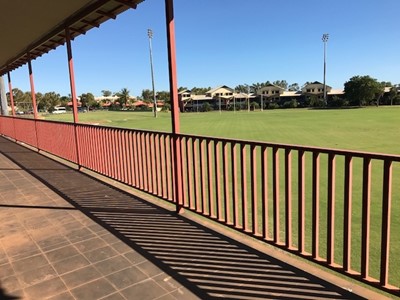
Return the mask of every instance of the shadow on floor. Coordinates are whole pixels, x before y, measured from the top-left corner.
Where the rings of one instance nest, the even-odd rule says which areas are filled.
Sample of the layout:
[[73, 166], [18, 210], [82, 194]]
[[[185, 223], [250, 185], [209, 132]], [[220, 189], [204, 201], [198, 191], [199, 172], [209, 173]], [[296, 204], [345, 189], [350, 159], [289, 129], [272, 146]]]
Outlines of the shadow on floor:
[[158, 267], [175, 279], [201, 299], [364, 299], [283, 262], [255, 250], [174, 213], [149, 203], [41, 155], [0, 137], [0, 152], [24, 170], [28, 172], [99, 224], [111, 232]]
[[0, 283], [0, 299], [3, 300], [17, 300], [21, 298], [14, 296], [13, 296], [9, 294], [7, 294], [5, 290], [1, 287], [1, 281]]

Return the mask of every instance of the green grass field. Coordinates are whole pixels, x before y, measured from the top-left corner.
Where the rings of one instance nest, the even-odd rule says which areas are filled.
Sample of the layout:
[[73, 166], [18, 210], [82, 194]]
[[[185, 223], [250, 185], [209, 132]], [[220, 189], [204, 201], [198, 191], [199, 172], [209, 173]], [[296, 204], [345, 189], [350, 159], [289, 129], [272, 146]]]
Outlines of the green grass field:
[[[280, 143], [384, 153], [400, 155], [400, 107], [381, 107], [375, 108], [324, 110], [297, 109], [256, 111], [192, 113], [185, 113], [180, 115], [182, 133]], [[171, 113], [160, 112], [158, 118], [154, 118], [151, 112], [117, 112], [99, 111], [79, 114], [80, 122], [110, 126], [171, 132]], [[382, 163], [374, 162], [372, 175], [371, 215], [370, 274], [377, 279], [380, 260], [380, 230], [382, 215]], [[361, 244], [362, 172], [362, 159], [354, 159], [353, 166], [352, 248], [356, 253], [360, 253]], [[390, 254], [391, 258], [390, 264], [396, 266], [399, 262], [400, 241], [394, 236], [400, 229], [400, 167], [397, 163], [393, 168], [392, 233]], [[344, 186], [343, 173], [344, 157], [337, 157], [336, 190], [335, 261], [341, 263], [342, 256], [343, 204], [343, 192]], [[326, 250], [326, 240], [327, 196], [325, 188], [327, 184], [326, 155], [321, 155], [320, 200], [320, 249], [322, 258]], [[306, 227], [311, 229], [311, 156], [308, 156], [306, 162]], [[297, 167], [295, 162], [292, 167], [293, 227], [297, 226]], [[284, 184], [283, 171], [281, 171], [281, 220], [282, 236], [284, 236]], [[390, 268], [391, 284], [397, 285], [400, 280], [400, 269]], [[44, 117], [49, 120], [72, 121], [71, 113], [63, 115], [49, 115]], [[360, 257], [352, 257], [352, 269], [360, 271]], [[272, 199], [272, 180], [269, 180], [269, 199]], [[284, 165], [283, 152], [280, 156], [280, 166]], [[306, 239], [310, 241], [311, 231], [307, 230]], [[311, 245], [308, 241], [305, 250], [310, 251]], [[292, 160], [296, 161], [296, 152]], [[272, 209], [270, 219], [272, 221]]]
[[[261, 141], [354, 150], [395, 154], [400, 154], [400, 107], [381, 107], [375, 108], [324, 110], [298, 109], [257, 111], [253, 112], [241, 111], [236, 113], [232, 112], [184, 113], [180, 115], [181, 129], [182, 133], [221, 137], [225, 137]], [[100, 111], [79, 114], [80, 122], [128, 128], [144, 129], [171, 132], [171, 114], [166, 112], [159, 112], [157, 120], [153, 117], [151, 112], [117, 112]], [[43, 117], [49, 120], [72, 121], [72, 113], [62, 115], [48, 115]]]

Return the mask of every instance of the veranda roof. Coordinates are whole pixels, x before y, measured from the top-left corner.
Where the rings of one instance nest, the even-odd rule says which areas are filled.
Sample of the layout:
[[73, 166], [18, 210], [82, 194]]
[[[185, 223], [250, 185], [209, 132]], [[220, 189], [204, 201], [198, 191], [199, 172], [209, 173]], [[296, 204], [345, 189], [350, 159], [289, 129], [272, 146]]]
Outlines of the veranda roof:
[[145, 0], [69, 0], [65, 1], [45, 0], [0, 0], [0, 11], [2, 12], [0, 20], [0, 39], [1, 43], [0, 52], [0, 76], [25, 64], [31, 59], [35, 59], [65, 43], [65, 29], [69, 28], [71, 39], [85, 33], [89, 30], [95, 27], [99, 27], [102, 23], [110, 19], [115, 19], [117, 15], [125, 11], [130, 8], [136, 8], [137, 4]]

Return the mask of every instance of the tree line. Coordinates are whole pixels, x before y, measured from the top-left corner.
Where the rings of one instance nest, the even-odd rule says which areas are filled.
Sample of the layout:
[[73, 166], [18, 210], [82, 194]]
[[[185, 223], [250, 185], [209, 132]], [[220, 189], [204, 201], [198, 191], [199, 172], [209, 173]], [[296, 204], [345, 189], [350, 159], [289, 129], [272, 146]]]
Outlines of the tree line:
[[[135, 99], [147, 102], [153, 102], [153, 93], [151, 90], [147, 89], [142, 90], [141, 96], [134, 98], [130, 96], [130, 92], [127, 88], [123, 88], [117, 92], [112, 92], [109, 90], [102, 90], [101, 92], [103, 97], [110, 97], [115, 96], [118, 98], [113, 100], [111, 99], [105, 101], [110, 102], [113, 108], [122, 108], [135, 101]], [[38, 111], [47, 112], [52, 112], [55, 107], [61, 106], [68, 107], [68, 105], [72, 100], [70, 93], [66, 96], [62, 96], [58, 93], [52, 91], [44, 93], [37, 92], [35, 95]], [[12, 91], [14, 104], [18, 111], [28, 112], [32, 112], [32, 98], [30, 90], [25, 92], [15, 87]], [[101, 103], [95, 99], [95, 96], [90, 92], [80, 94], [78, 97], [82, 107], [89, 109], [96, 109], [101, 107]], [[158, 91], [156, 95], [157, 99], [169, 103], [170, 99], [170, 93], [165, 91]], [[10, 95], [8, 91], [7, 99], [10, 106]]]
[[[387, 105], [400, 104], [399, 92], [400, 84], [393, 84], [390, 82], [380, 82], [376, 79], [367, 75], [365, 76], [354, 76], [347, 81], [344, 85], [344, 98], [335, 97], [331, 99], [330, 106], [353, 106], [376, 105], [384, 104]], [[57, 106], [67, 106], [71, 99], [71, 95], [63, 96], [53, 91], [42, 94], [41, 92], [36, 93], [37, 110], [50, 112]], [[298, 83], [288, 84], [287, 80], [277, 80], [271, 82], [269, 81], [250, 84], [241, 84], [235, 87], [235, 92], [248, 93], [256, 93], [260, 89], [271, 84], [279, 86], [288, 91], [298, 91], [302, 89]], [[119, 91], [114, 93], [109, 90], [102, 90], [102, 97], [116, 96], [118, 99], [111, 101], [112, 106], [116, 108], [122, 108], [136, 100], [130, 96], [130, 92], [127, 88], [123, 88]], [[24, 92], [15, 87], [12, 91], [15, 105], [19, 110], [26, 111], [32, 110], [31, 92]], [[81, 105], [89, 110], [91, 108], [99, 108], [101, 104], [97, 101], [91, 92], [83, 93], [79, 96]], [[152, 102], [154, 98], [152, 89], [143, 89], [141, 95], [135, 99], [147, 102]], [[167, 91], [158, 91], [155, 98], [159, 101], [164, 101], [169, 107], [170, 99], [170, 93]], [[191, 90], [192, 94], [203, 95], [212, 88], [210, 87], [193, 87]], [[311, 97], [308, 106], [324, 106], [318, 99]], [[385, 88], [390, 88], [384, 98]], [[186, 87], [180, 87], [179, 91], [186, 90]], [[312, 82], [306, 82], [303, 87]], [[10, 101], [9, 93], [7, 93], [8, 100]]]

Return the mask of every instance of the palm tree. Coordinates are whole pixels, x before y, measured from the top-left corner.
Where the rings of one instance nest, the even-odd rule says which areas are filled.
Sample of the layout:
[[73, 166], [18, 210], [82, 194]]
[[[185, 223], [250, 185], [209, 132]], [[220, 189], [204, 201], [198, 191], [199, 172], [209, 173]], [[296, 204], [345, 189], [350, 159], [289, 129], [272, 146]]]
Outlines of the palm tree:
[[130, 97], [129, 95], [130, 91], [126, 88], [122, 88], [120, 92], [116, 93], [116, 97], [117, 96], [119, 97], [119, 101], [118, 99], [121, 108], [128, 102]]

